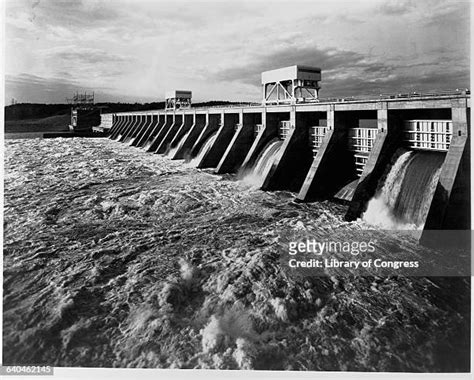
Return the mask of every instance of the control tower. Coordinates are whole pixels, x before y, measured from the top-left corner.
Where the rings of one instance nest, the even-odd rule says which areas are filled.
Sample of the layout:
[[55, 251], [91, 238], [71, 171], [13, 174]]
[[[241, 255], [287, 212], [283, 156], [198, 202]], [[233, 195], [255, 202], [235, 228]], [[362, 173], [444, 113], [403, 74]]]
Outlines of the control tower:
[[318, 95], [320, 87], [319, 82], [321, 79], [321, 68], [298, 65], [262, 72], [262, 81], [263, 105], [278, 104], [292, 104], [318, 101]]
[[165, 97], [165, 109], [168, 110], [189, 109], [191, 106], [192, 91], [182, 90], [171, 90], [166, 92]]

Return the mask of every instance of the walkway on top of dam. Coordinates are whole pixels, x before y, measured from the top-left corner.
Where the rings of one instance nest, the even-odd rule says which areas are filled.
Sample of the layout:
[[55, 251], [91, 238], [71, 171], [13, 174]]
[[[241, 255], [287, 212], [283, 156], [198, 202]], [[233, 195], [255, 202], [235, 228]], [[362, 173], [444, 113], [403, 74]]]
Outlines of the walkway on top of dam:
[[115, 115], [148, 114], [160, 112], [183, 113], [218, 113], [225, 112], [229, 113], [241, 111], [245, 113], [270, 112], [287, 112], [292, 109], [296, 109], [296, 111], [311, 112], [326, 111], [328, 107], [333, 106], [335, 111], [344, 111], [351, 110], [355, 111], [385, 109], [406, 109], [429, 108], [450, 108], [454, 105], [468, 107], [470, 107], [470, 90], [462, 91], [449, 91], [432, 93], [383, 94], [378, 97], [374, 96], [367, 97], [363, 96], [355, 96], [340, 98], [322, 98], [317, 102], [311, 102], [291, 104], [282, 104], [264, 105], [257, 103], [245, 102], [238, 104], [193, 107], [188, 109], [170, 110], [160, 109], [141, 111], [127, 111], [114, 113]]

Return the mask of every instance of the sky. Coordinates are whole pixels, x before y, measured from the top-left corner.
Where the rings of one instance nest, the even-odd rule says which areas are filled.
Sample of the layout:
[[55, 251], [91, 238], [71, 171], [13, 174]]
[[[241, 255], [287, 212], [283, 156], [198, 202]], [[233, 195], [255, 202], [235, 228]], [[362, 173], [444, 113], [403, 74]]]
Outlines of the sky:
[[440, 0], [319, 1], [209, 1], [79, 0], [5, 0], [5, 103], [9, 104], [13, 97], [17, 102], [62, 103], [76, 92], [95, 92], [96, 102], [142, 102], [163, 101], [166, 89], [193, 90], [193, 101], [223, 100], [238, 101], [261, 101], [261, 71], [298, 64], [321, 67], [322, 73], [320, 97], [443, 90], [469, 87], [470, 74], [470, 1]]

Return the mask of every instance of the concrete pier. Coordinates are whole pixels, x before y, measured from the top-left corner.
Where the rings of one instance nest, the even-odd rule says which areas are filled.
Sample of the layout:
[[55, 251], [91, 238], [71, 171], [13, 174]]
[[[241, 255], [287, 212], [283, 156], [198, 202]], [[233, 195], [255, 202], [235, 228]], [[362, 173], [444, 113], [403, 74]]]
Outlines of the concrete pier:
[[116, 132], [120, 129], [122, 125], [125, 121], [126, 117], [124, 116], [119, 115], [115, 115], [115, 116], [113, 119], [113, 123], [112, 127], [109, 132], [110, 133], [109, 136], [112, 140], [114, 135], [115, 137]]
[[167, 152], [169, 148], [171, 142], [183, 124], [183, 114], [174, 113], [173, 116], [173, 122], [168, 130], [163, 137], [156, 150], [155, 149], [155, 153], [162, 154]]
[[311, 147], [309, 143], [309, 127], [311, 124], [312, 114], [308, 112], [297, 113], [293, 109], [290, 113], [290, 121], [291, 127], [288, 135], [285, 139], [279, 153], [276, 158], [262, 185], [262, 190], [284, 190], [299, 191], [304, 181], [312, 162], [313, 156]]
[[223, 120], [217, 132], [215, 141], [207, 153], [203, 156], [202, 161], [198, 163], [197, 168], [212, 168], [216, 167], [224, 154], [232, 139], [236, 131], [236, 127], [238, 124], [239, 118], [239, 114], [232, 113], [230, 114], [223, 113], [221, 116], [221, 120]]
[[392, 112], [389, 113], [385, 105], [381, 105], [381, 109], [377, 110], [377, 125], [378, 131], [374, 145], [370, 153], [364, 169], [351, 194], [346, 195], [346, 199], [351, 200], [351, 202], [345, 217], [346, 220], [355, 220], [362, 214], [368, 202], [375, 194], [379, 181], [397, 148], [401, 146], [401, 142], [403, 134], [401, 126], [403, 122], [400, 117]]
[[252, 169], [259, 155], [264, 147], [273, 139], [278, 137], [278, 130], [280, 121], [289, 119], [289, 113], [268, 113], [264, 112], [262, 115], [262, 130], [258, 134], [246, 156], [244, 160], [240, 169], [241, 173], [245, 173], [247, 171]]
[[239, 119], [236, 131], [226, 149], [217, 167], [216, 172], [217, 174], [230, 173], [235, 173], [242, 164], [256, 137], [255, 129], [257, 124], [262, 124], [262, 118], [260, 113], [244, 113], [242, 110], [238, 115]]
[[124, 116], [124, 121], [111, 137], [111, 139], [116, 140], [116, 141], [119, 140], [124, 131], [128, 128], [128, 126], [132, 123], [133, 119], [128, 114]]
[[123, 141], [124, 143], [128, 143], [130, 146], [134, 139], [141, 130], [146, 122], [147, 116], [146, 114], [142, 115], [137, 115], [138, 120], [135, 124], [127, 134]]
[[140, 130], [132, 140], [130, 143], [130, 146], [137, 146], [139, 142], [150, 127], [150, 126], [153, 122], [153, 115], [151, 114], [146, 114], [148, 115], [144, 115], [145, 119], [142, 127]]
[[156, 124], [152, 131], [146, 140], [145, 144], [143, 144], [143, 149], [144, 149], [148, 152], [152, 152], [156, 147], [153, 149], [152, 146], [155, 141], [156, 144], [156, 141], [159, 135], [165, 126], [167, 121], [167, 119], [166, 114], [162, 113], [158, 113], [158, 124]]
[[[470, 177], [470, 140], [469, 131], [470, 119], [469, 110], [466, 106], [465, 102], [460, 101], [451, 108], [452, 116], [453, 134], [449, 149], [442, 167], [438, 183], [431, 204], [425, 225], [425, 230], [470, 229], [471, 222], [469, 213], [471, 196]], [[429, 238], [426, 234], [423, 239]]]
[[175, 115], [174, 113], [165, 113], [165, 121], [163, 125], [153, 141], [151, 143], [148, 149], [147, 148], [147, 152], [155, 152], [158, 147], [160, 146], [161, 142], [166, 135], [169, 131], [172, 126], [174, 125]]
[[191, 151], [194, 145], [201, 134], [208, 124], [209, 120], [208, 112], [204, 114], [195, 114], [195, 119], [194, 123], [189, 130], [184, 138], [184, 142], [171, 159], [183, 159], [189, 157]]
[[133, 132], [140, 122], [141, 115], [135, 114], [131, 116], [132, 121], [129, 125], [123, 132], [121, 135], [121, 136], [118, 141], [125, 143], [127, 143], [128, 136]]
[[153, 137], [154, 135], [160, 127], [161, 123], [163, 122], [163, 118], [161, 117], [159, 113], [152, 115], [152, 121], [150, 125], [144, 133], [143, 135], [138, 141], [136, 145], [137, 147], [142, 148], [146, 146]]
[[126, 139], [129, 133], [136, 127], [139, 122], [139, 115], [135, 114], [130, 116], [131, 120], [131, 121], [128, 126], [124, 129], [117, 141], [121, 142], [125, 142]]
[[347, 146], [348, 142], [348, 126], [353, 120], [352, 116], [344, 112], [335, 112], [334, 107], [330, 105], [327, 110], [327, 124], [328, 130], [307, 174], [302, 187], [297, 197], [298, 200], [307, 201], [330, 198], [342, 187], [355, 179], [355, 166], [352, 155], [349, 151]]
[[210, 136], [216, 132], [217, 132], [220, 127], [221, 122], [222, 112], [217, 114], [207, 114], [207, 122], [205, 126], [197, 139], [193, 145], [189, 152], [189, 158], [193, 158], [197, 156], [201, 148], [205, 143]]
[[[186, 138], [186, 136], [190, 130], [195, 124], [196, 120], [196, 115], [195, 113], [193, 114], [188, 114], [190, 115], [183, 114], [183, 122], [181, 126], [176, 133], [174, 137], [171, 141], [168, 148], [173, 149], [178, 148], [180, 143], [184, 144], [184, 142]], [[177, 152], [176, 150], [175, 154], [170, 158], [174, 158], [174, 156]]]

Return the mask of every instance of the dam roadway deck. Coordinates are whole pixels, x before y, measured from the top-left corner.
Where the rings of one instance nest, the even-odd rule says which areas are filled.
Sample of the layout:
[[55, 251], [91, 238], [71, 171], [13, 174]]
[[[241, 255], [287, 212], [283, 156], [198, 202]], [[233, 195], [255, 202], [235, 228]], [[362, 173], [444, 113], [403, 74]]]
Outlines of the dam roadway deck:
[[[440, 108], [451, 108], [457, 103], [461, 106], [470, 107], [470, 94], [438, 94], [414, 96], [406, 95], [394, 96], [363, 99], [344, 98], [338, 99], [322, 99], [318, 102], [310, 103], [299, 103], [291, 105], [287, 104], [279, 104], [264, 106], [260, 104], [244, 103], [241, 105], [233, 105], [202, 107], [195, 107], [188, 109], [183, 109], [176, 111], [170, 111], [182, 114], [207, 114], [205, 113], [217, 114], [222, 112], [227, 113], [238, 113], [240, 109], [245, 113], [274, 112], [288, 112], [292, 110], [299, 112], [325, 112], [327, 108], [332, 106], [335, 111], [356, 111], [386, 109], [399, 110], [403, 109]], [[148, 111], [123, 112], [112, 114], [117, 116], [130, 115], [141, 115], [171, 112], [163, 110], [150, 110]]]

